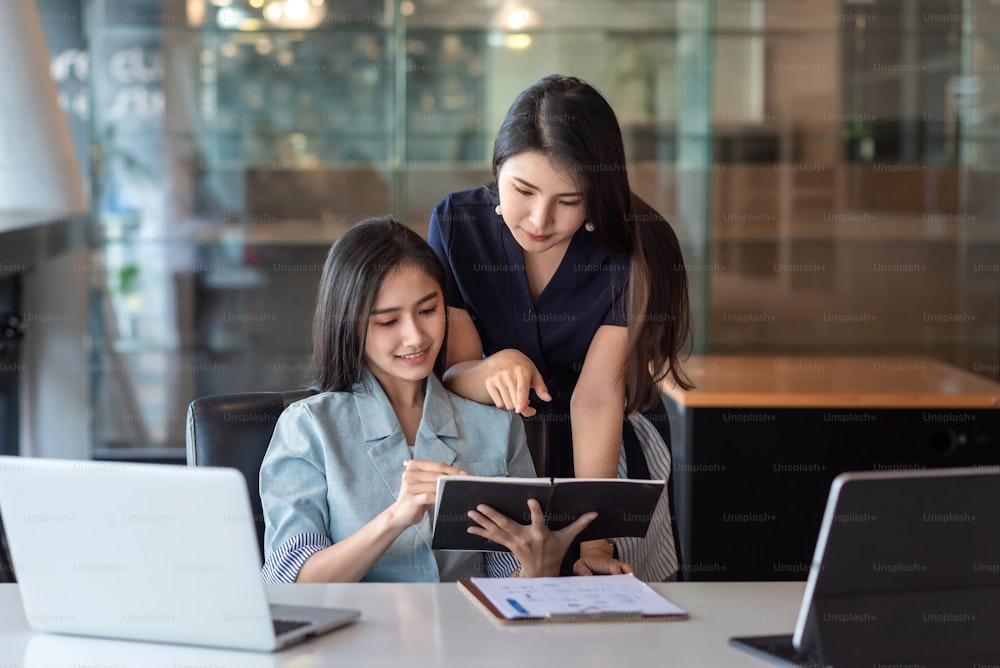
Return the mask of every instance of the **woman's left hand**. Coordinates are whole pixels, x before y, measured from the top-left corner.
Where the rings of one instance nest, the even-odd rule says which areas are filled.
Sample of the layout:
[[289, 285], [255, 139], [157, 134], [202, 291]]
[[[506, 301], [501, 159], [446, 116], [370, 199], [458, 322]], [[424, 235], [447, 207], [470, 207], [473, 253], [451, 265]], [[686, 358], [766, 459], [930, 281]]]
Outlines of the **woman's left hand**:
[[468, 527], [468, 532], [488, 539], [508, 548], [522, 565], [520, 577], [559, 576], [561, 564], [567, 550], [578, 534], [586, 528], [597, 516], [596, 512], [587, 512], [565, 527], [554, 532], [548, 528], [539, 502], [529, 498], [528, 505], [531, 521], [528, 525], [520, 524], [486, 505], [479, 505], [476, 510], [470, 510], [468, 514], [479, 526]]
[[580, 558], [575, 562], [573, 568], [574, 575], [608, 575], [634, 573], [634, 569], [631, 565], [614, 558], [613, 553], [600, 548], [588, 548], [582, 545]]

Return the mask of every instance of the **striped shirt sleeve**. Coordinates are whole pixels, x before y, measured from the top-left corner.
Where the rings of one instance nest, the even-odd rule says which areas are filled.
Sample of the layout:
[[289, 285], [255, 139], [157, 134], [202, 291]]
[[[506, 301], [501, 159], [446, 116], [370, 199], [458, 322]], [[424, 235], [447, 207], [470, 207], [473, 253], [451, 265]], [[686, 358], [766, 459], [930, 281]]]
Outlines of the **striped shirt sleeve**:
[[332, 545], [332, 543], [326, 535], [316, 533], [298, 534], [289, 539], [268, 555], [261, 572], [261, 577], [265, 583], [294, 583], [304, 563], [315, 553]]
[[485, 552], [485, 567], [488, 578], [503, 578], [508, 577], [510, 573], [521, 568], [521, 565], [518, 559], [508, 552]]

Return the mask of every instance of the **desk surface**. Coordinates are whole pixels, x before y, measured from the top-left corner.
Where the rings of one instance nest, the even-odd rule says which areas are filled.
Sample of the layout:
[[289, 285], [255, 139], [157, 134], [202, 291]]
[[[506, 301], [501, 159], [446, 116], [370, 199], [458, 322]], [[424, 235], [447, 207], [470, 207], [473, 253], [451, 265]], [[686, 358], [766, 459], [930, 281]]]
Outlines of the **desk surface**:
[[666, 379], [660, 387], [674, 402], [688, 407], [895, 408], [942, 409], [963, 408], [1000, 409], [1000, 384], [933, 359], [921, 357], [821, 357], [708, 355], [691, 357], [684, 367], [697, 387], [691, 391], [680, 390]]
[[543, 624], [511, 628], [494, 625], [453, 584], [379, 584], [273, 585], [268, 588], [274, 602], [362, 609], [362, 621], [349, 627], [278, 654], [269, 654], [85, 638], [34, 633], [26, 626], [17, 585], [0, 585], [0, 666], [55, 668], [62, 666], [201, 666], [247, 668], [286, 666], [298, 668], [336, 666], [445, 667], [550, 665], [555, 661], [564, 666], [606, 668], [617, 665], [732, 666], [762, 666], [767, 664], [726, 644], [729, 636], [792, 632], [805, 583], [780, 582], [776, 583], [664, 583], [655, 588], [691, 613], [688, 621], [669, 622], [570, 624]]

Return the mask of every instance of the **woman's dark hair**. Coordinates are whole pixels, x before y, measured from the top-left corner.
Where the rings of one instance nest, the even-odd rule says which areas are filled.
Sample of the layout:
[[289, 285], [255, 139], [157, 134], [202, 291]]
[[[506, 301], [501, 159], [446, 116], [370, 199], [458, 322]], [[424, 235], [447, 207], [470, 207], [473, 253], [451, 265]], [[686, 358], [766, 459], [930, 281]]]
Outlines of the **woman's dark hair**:
[[[372, 307], [385, 276], [403, 266], [415, 266], [429, 275], [438, 285], [443, 297], [445, 273], [440, 261], [426, 241], [413, 231], [390, 217], [379, 217], [360, 221], [334, 243], [329, 252], [321, 275], [313, 324], [312, 388], [321, 391], [350, 391], [355, 383], [361, 382], [365, 365], [364, 358], [366, 336]], [[434, 372], [440, 377], [444, 370], [447, 345], [447, 328], [445, 338], [435, 363]]]
[[689, 341], [691, 326], [687, 279], [679, 241], [665, 218], [630, 190], [620, 127], [612, 107], [594, 87], [576, 78], [550, 74], [522, 92], [510, 107], [495, 140], [492, 167], [495, 180], [505, 160], [526, 151], [542, 154], [573, 178], [582, 193], [588, 220], [594, 227], [593, 233], [612, 256], [630, 258], [626, 305], [629, 351], [626, 372], [626, 413], [649, 409], [661, 399], [657, 383], [670, 374], [677, 385], [688, 390], [694, 387], [681, 368], [679, 358]]

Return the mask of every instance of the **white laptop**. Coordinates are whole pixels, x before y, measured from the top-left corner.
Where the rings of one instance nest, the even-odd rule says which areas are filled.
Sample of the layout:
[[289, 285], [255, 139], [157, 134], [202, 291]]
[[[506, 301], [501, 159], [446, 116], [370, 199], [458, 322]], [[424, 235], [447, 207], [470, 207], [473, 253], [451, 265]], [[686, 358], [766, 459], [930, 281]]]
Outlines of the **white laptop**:
[[353, 622], [361, 616], [358, 610], [269, 605], [260, 574], [261, 564], [245, 479], [236, 469], [26, 458], [0, 456], [0, 507], [27, 621], [32, 628], [47, 632], [223, 647], [262, 651], [277, 650]]

